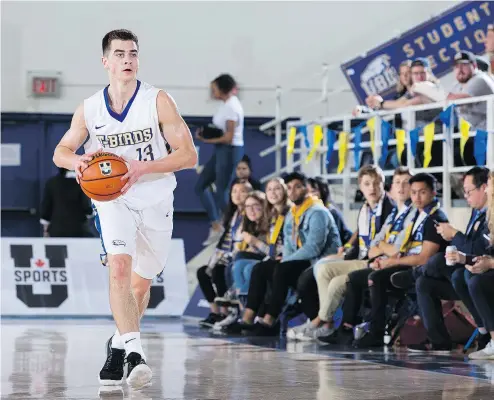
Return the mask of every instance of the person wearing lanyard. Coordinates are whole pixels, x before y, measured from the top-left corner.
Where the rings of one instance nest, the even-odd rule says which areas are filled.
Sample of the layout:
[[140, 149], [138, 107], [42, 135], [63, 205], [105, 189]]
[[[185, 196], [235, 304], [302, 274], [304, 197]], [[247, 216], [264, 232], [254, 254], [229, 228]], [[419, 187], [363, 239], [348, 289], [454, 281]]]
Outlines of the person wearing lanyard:
[[[430, 257], [436, 253], [442, 251], [446, 248], [446, 241], [436, 232], [435, 222], [447, 222], [447, 217], [441, 209], [440, 204], [436, 197], [436, 180], [432, 175], [425, 173], [418, 173], [410, 179], [411, 196], [412, 202], [416, 209], [413, 222], [405, 228], [405, 238], [401, 244], [400, 251], [396, 256], [385, 258], [378, 258], [369, 265], [373, 271], [369, 274], [362, 274], [362, 270], [350, 273], [349, 278], [350, 283], [347, 290], [370, 290], [371, 306], [371, 313], [368, 333], [353, 343], [354, 347], [361, 348], [383, 346], [386, 320], [386, 308], [388, 297], [388, 291], [391, 286], [391, 276], [397, 272], [414, 268], [425, 264]], [[356, 315], [344, 315], [343, 322], [355, 325]]]
[[[213, 117], [213, 124], [216, 129], [223, 132], [219, 137], [205, 137], [207, 129], [201, 128], [196, 131], [196, 138], [200, 141], [214, 145], [213, 155], [205, 164], [196, 184], [195, 191], [206, 211], [211, 225], [209, 236], [202, 245], [209, 245], [217, 241], [224, 231], [221, 222], [221, 216], [227, 206], [229, 189], [236, 173], [236, 167], [244, 155], [244, 141], [243, 137], [244, 123], [244, 112], [241, 104], [237, 96], [237, 84], [233, 77], [227, 74], [223, 74], [211, 81], [211, 93], [213, 98], [222, 101], [222, 103]], [[212, 189], [213, 184], [217, 187], [214, 193]]]
[[[459, 231], [449, 224], [445, 223], [438, 224], [437, 231], [445, 240], [450, 241], [450, 245], [455, 246], [457, 251], [445, 253], [438, 253], [431, 257], [424, 266], [415, 283], [417, 298], [424, 324], [428, 334], [428, 341], [417, 345], [411, 345], [407, 347], [411, 352], [432, 351], [450, 351], [452, 347], [452, 340], [446, 328], [441, 308], [441, 300], [462, 300], [472, 315], [482, 335], [479, 342], [479, 347], [485, 347], [490, 339], [483, 327], [483, 321], [476, 309], [464, 277], [466, 260], [464, 255], [484, 255], [489, 244], [489, 240], [484, 238], [489, 235], [486, 215], [487, 199], [486, 190], [489, 173], [488, 169], [484, 167], [474, 167], [465, 174], [463, 182], [464, 197], [472, 209], [471, 216], [465, 234]], [[411, 286], [403, 284], [404, 277], [398, 283], [398, 276], [394, 276], [391, 281], [398, 287]]]

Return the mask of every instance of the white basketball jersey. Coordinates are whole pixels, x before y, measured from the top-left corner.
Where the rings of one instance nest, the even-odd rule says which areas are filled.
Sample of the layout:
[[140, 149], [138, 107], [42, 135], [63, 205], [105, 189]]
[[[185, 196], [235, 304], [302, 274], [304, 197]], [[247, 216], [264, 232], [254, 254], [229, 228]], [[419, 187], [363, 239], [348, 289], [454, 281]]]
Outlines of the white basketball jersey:
[[[146, 83], [137, 81], [136, 91], [121, 114], [117, 114], [111, 109], [107, 87], [84, 101], [84, 115], [89, 137], [84, 147], [86, 153], [90, 153], [102, 148], [105, 152], [109, 152], [127, 159], [133, 159], [141, 161], [151, 161], [161, 159], [167, 156], [171, 150], [161, 131], [157, 111], [157, 96], [160, 90]], [[172, 194], [176, 186], [176, 180], [173, 173], [155, 173], [142, 176], [130, 189], [127, 193], [113, 201], [124, 202], [132, 209], [142, 209], [160, 202]]]

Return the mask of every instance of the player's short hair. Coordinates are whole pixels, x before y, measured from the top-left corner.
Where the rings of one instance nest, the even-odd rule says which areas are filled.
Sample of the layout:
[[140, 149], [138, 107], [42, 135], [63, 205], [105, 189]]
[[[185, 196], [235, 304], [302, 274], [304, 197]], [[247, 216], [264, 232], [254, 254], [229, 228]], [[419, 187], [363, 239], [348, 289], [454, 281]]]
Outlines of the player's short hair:
[[408, 167], [401, 166], [399, 167], [398, 167], [394, 170], [393, 177], [396, 176], [409, 175], [411, 178], [413, 175]]
[[221, 74], [212, 81], [212, 83], [216, 84], [216, 85], [221, 93], [226, 94], [230, 93], [233, 89], [237, 87], [237, 84], [235, 80], [231, 75], [227, 74]]
[[103, 38], [102, 41], [102, 48], [103, 54], [107, 54], [111, 46], [111, 42], [114, 40], [133, 41], [136, 45], [139, 50], [138, 38], [134, 33], [129, 30], [123, 29], [119, 29], [108, 32]]

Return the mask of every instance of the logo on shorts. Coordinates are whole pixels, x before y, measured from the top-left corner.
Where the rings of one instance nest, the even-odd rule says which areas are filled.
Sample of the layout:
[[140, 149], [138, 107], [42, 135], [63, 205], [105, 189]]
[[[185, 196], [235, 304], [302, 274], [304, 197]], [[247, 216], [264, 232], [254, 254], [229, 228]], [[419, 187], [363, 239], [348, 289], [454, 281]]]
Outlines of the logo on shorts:
[[99, 167], [102, 174], [102, 175], [106, 176], [111, 174], [112, 170], [110, 161], [99, 162]]
[[124, 246], [125, 248], [126, 244], [124, 241], [120, 240], [113, 240], [112, 243], [114, 246]]

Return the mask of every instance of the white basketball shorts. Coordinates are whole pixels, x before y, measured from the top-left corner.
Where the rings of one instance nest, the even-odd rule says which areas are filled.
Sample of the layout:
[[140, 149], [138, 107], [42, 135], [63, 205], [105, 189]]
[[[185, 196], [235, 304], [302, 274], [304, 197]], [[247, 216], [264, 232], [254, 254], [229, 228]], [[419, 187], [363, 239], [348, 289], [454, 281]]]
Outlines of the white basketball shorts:
[[157, 204], [141, 210], [130, 209], [124, 202], [115, 201], [109, 202], [98, 202], [96, 207], [97, 215], [96, 225], [100, 234], [104, 252], [111, 255], [124, 254], [131, 255], [133, 262], [133, 269], [137, 274], [146, 279], [152, 279], [164, 269], [167, 260], [170, 247], [173, 227], [173, 193], [167, 199]]

